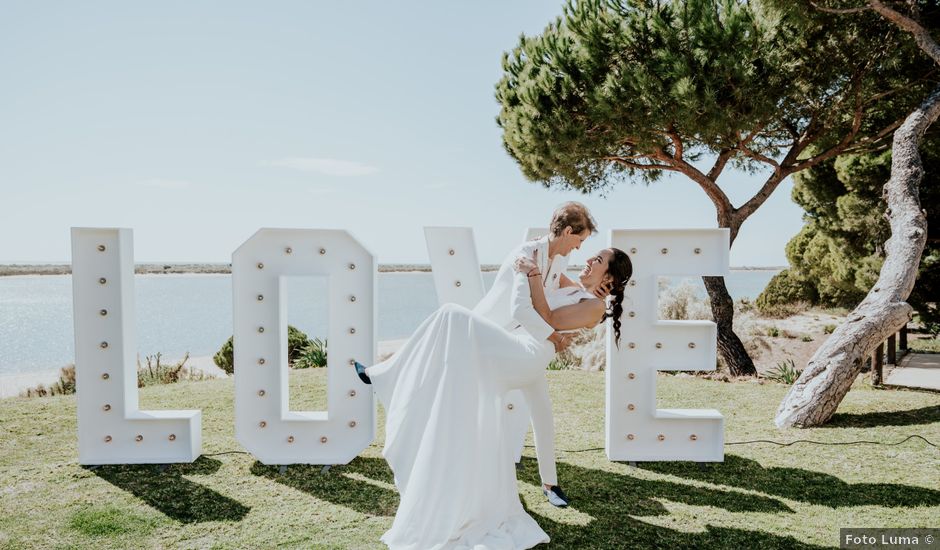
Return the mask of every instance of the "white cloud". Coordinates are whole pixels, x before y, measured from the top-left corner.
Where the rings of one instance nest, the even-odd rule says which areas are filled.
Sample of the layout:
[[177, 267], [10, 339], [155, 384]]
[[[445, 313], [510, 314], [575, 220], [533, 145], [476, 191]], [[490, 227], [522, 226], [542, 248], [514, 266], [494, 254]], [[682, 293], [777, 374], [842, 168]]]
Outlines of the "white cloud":
[[451, 188], [455, 186], [453, 183], [430, 183], [423, 186], [426, 189], [440, 189]]
[[186, 188], [191, 186], [191, 182], [183, 180], [179, 180], [156, 178], [152, 178], [136, 182], [137, 186], [165, 189], [177, 189]]
[[378, 168], [360, 162], [323, 158], [306, 158], [292, 157], [268, 162], [267, 165], [289, 168], [309, 172], [313, 172], [331, 176], [350, 177], [369, 175], [378, 172]]

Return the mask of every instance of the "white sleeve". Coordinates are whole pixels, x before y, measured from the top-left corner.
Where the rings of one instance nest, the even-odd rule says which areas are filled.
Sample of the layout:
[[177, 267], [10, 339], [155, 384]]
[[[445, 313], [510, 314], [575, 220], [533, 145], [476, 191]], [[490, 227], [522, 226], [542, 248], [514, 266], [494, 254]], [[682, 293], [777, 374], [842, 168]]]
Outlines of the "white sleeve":
[[523, 387], [522, 391], [530, 410], [532, 425], [540, 476], [543, 484], [558, 485], [555, 458], [553, 416], [547, 381], [545, 375], [540, 375], [534, 383]]
[[538, 313], [533, 306], [527, 274], [515, 271], [512, 266], [515, 259], [523, 255], [532, 257], [536, 251], [535, 244], [530, 242], [517, 247], [506, 260], [512, 275], [510, 302], [510, 315], [525, 328], [527, 332], [540, 341], [545, 340], [555, 331]]
[[535, 338], [540, 341], [545, 340], [554, 332], [554, 328], [545, 321], [535, 309], [532, 302], [527, 274], [513, 270], [513, 278], [511, 294], [511, 316], [517, 321]]

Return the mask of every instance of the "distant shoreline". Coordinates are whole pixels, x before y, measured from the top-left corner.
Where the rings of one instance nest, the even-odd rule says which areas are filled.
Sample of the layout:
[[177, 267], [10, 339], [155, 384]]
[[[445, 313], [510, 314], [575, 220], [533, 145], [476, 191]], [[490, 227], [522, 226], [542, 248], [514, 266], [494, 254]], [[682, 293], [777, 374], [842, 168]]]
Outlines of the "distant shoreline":
[[[144, 263], [135, 265], [135, 274], [231, 274], [231, 264], [215, 263]], [[0, 277], [6, 276], [39, 275], [71, 275], [71, 264], [0, 264]], [[431, 266], [427, 264], [380, 264], [378, 268], [379, 273], [394, 272], [431, 272]], [[734, 271], [778, 271], [788, 266], [742, 266], [728, 268]], [[499, 265], [495, 264], [483, 264], [480, 271], [487, 272], [498, 271]], [[575, 270], [584, 266], [573, 266], [568, 269]]]

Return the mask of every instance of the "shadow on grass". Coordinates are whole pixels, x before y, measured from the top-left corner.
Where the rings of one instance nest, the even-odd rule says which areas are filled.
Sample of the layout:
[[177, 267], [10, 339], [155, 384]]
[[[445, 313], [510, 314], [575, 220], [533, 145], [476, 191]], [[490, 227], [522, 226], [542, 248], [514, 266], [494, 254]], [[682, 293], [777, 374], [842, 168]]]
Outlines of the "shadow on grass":
[[[719, 508], [734, 512], [794, 513], [786, 504], [774, 498], [715, 488], [704, 488], [670, 481], [639, 479], [632, 476], [558, 463], [559, 474], [569, 495], [576, 498], [571, 507], [594, 518], [588, 525], [568, 525], [541, 516], [536, 519], [550, 535], [554, 546], [561, 548], [691, 547], [792, 548], [818, 548], [800, 542], [791, 537], [783, 537], [759, 531], [706, 526], [706, 531], [690, 533], [646, 523], [630, 516], [667, 516], [670, 512], [656, 499], [662, 499], [699, 506]], [[323, 474], [320, 466], [292, 465], [281, 475], [278, 466], [268, 466], [255, 461], [250, 472], [304, 492], [316, 498], [372, 516], [393, 516], [399, 503], [397, 491], [368, 481], [393, 485], [393, 476], [385, 460], [373, 457], [358, 457], [347, 465], [335, 467]], [[517, 472], [519, 480], [540, 486], [537, 462], [527, 456]]]
[[394, 484], [393, 474], [384, 460], [377, 458], [358, 457], [347, 465], [335, 466], [326, 473], [321, 473], [321, 466], [303, 465], [290, 465], [284, 474], [279, 474], [279, 466], [254, 462], [250, 469], [252, 474], [264, 477], [308, 494], [319, 499], [372, 516], [393, 516], [400, 501], [397, 491], [351, 477], [347, 474], [356, 475], [384, 483]]
[[887, 426], [899, 426], [922, 425], [940, 422], [940, 406], [929, 406], [916, 409], [887, 412], [874, 412], [858, 414], [848, 413], [835, 413], [830, 421], [820, 426], [820, 428], [839, 428], [854, 427], [865, 428]]
[[[536, 518], [552, 539], [552, 545], [559, 548], [714, 547], [769, 548], [800, 547], [799, 541], [756, 531], [710, 528], [705, 533], [687, 533], [634, 520], [627, 515], [661, 516], [670, 514], [656, 499], [660, 498], [704, 506], [711, 506], [737, 512], [793, 513], [791, 509], [777, 499], [718, 489], [706, 489], [675, 482], [642, 480], [634, 477], [558, 463], [559, 473], [565, 481], [565, 491], [581, 496], [574, 508], [595, 517], [588, 525], [571, 525], [559, 523], [543, 517]], [[319, 467], [291, 466], [284, 475], [278, 475], [277, 467], [255, 463], [251, 471], [308, 493], [318, 498], [368, 514], [393, 516], [399, 501], [397, 492], [343, 475], [356, 474], [385, 483], [394, 483], [391, 471], [385, 461], [379, 458], [358, 457], [345, 466], [335, 467], [326, 474], [321, 474]], [[525, 457], [517, 478], [540, 486], [537, 461]]]
[[799, 501], [833, 508], [855, 506], [911, 507], [940, 505], [940, 491], [927, 488], [897, 484], [879, 483], [875, 484], [863, 483], [849, 484], [832, 475], [798, 468], [765, 467], [756, 461], [727, 453], [724, 463], [711, 464], [703, 471], [696, 464], [685, 462], [660, 462], [640, 463], [639, 467], [652, 471], [716, 484], [742, 488]]
[[[637, 479], [631, 476], [578, 467], [560, 463], [559, 470], [569, 494], [584, 495], [573, 508], [595, 517], [589, 525], [570, 525], [555, 522], [547, 518], [537, 519], [551, 536], [553, 544], [560, 548], [696, 547], [800, 547], [799, 541], [756, 531], [710, 528], [705, 533], [688, 533], [631, 519], [628, 515], [659, 516], [670, 514], [655, 498], [660, 498], [697, 505], [715, 507], [737, 512], [793, 513], [789, 507], [774, 498], [717, 489], [700, 488], [680, 483]], [[329, 502], [351, 508], [365, 514], [393, 516], [400, 500], [394, 490], [374, 485], [364, 480], [349, 478], [350, 473], [388, 484], [393, 484], [392, 474], [385, 461], [379, 458], [359, 457], [347, 465], [336, 467], [321, 475], [319, 467], [293, 465], [281, 476], [276, 466], [266, 466], [256, 462], [251, 469], [252, 473], [264, 476]], [[539, 485], [537, 461], [524, 457], [522, 469], [517, 473], [520, 480]]]
[[215, 473], [221, 467], [221, 461], [202, 456], [192, 463], [186, 464], [172, 464], [162, 473], [156, 465], [104, 465], [92, 471], [95, 475], [121, 489], [131, 493], [167, 516], [182, 523], [195, 523], [207, 521], [240, 521], [246, 516], [250, 508], [213, 490], [188, 480], [181, 476], [188, 475], [207, 475]]
[[[791, 537], [784, 537], [760, 531], [707, 526], [700, 532], [687, 532], [659, 526], [641, 521], [636, 516], [669, 516], [669, 512], [656, 498], [698, 506], [720, 508], [733, 512], [794, 513], [789, 507], [774, 498], [712, 488], [704, 488], [663, 480], [649, 480], [558, 462], [558, 474], [565, 491], [572, 499], [571, 508], [594, 518], [586, 525], [569, 525], [540, 516], [536, 520], [551, 537], [551, 545], [564, 548], [819, 548], [801, 542]], [[536, 460], [525, 457], [517, 474], [518, 479], [537, 486], [541, 484]]]

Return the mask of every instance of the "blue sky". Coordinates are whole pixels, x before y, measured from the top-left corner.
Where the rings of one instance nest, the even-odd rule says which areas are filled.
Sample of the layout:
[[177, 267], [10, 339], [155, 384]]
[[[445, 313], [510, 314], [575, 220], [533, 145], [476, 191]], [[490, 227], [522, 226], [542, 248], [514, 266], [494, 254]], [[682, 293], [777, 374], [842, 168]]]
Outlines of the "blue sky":
[[[555, 204], [572, 199], [587, 203], [600, 223], [602, 232], [571, 258], [580, 264], [587, 253], [603, 246], [609, 228], [717, 227], [713, 205], [697, 185], [679, 175], [652, 184], [622, 183], [604, 198], [546, 189], [527, 181], [502, 147], [493, 88], [501, 76], [500, 54], [516, 45], [520, 33], [536, 34], [561, 11], [561, 1], [395, 2], [162, 2], [0, 2], [0, 235], [0, 263], [69, 261], [71, 226], [134, 228], [136, 261], [230, 261], [232, 251], [260, 227], [346, 228], [386, 263], [427, 263], [423, 225], [473, 226], [481, 262], [497, 262], [520, 238], [526, 226], [545, 226]], [[788, 179], [743, 226], [731, 251], [731, 266], [786, 265], [784, 245], [802, 226], [802, 210], [789, 199], [793, 181]], [[737, 207], [758, 191], [762, 177], [727, 170], [719, 182]]]

